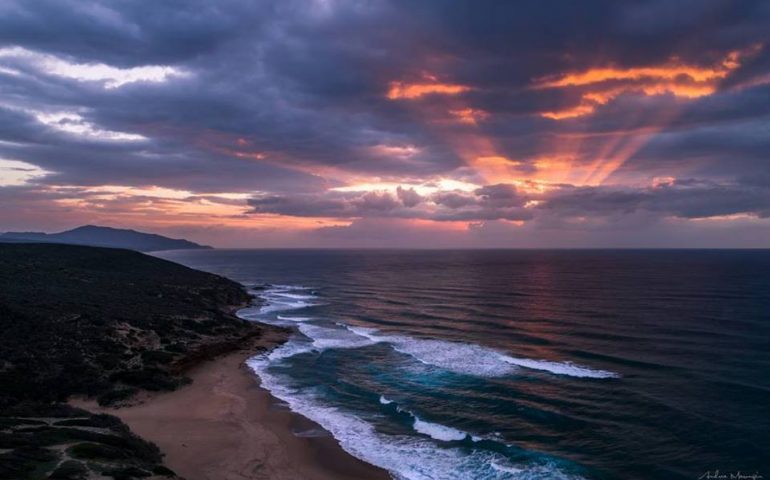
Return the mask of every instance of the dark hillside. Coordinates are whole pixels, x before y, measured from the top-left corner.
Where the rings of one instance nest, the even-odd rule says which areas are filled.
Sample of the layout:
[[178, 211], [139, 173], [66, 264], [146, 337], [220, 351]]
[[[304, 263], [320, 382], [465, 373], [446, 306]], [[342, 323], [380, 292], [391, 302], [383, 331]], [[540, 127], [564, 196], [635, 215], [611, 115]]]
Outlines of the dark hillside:
[[140, 390], [171, 390], [184, 383], [183, 371], [200, 361], [237, 348], [261, 335], [263, 327], [239, 319], [231, 313], [234, 307], [246, 304], [250, 299], [241, 286], [229, 280], [129, 250], [47, 244], [0, 244], [0, 479], [111, 478], [117, 479], [174, 477], [162, 464], [157, 447], [135, 436], [116, 418], [75, 409], [63, 403], [72, 395], [96, 396], [101, 404], [114, 404], [125, 400]]
[[0, 351], [0, 383], [5, 387], [0, 394], [0, 406], [27, 398], [60, 401], [73, 394], [102, 395], [103, 402], [130, 387], [150, 389], [172, 389], [182, 380], [175, 365], [204, 345], [229, 341], [245, 334], [257, 333], [258, 328], [227, 313], [227, 307], [246, 304], [250, 299], [239, 284], [226, 279], [132, 251], [89, 247], [57, 245], [10, 244], [0, 246]]

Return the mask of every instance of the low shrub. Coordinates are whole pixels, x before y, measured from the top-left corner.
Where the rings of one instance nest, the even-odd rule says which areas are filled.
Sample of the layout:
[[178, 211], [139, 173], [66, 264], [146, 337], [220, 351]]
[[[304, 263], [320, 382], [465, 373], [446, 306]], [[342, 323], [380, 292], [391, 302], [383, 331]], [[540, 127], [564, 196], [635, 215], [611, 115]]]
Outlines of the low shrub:
[[138, 393], [138, 388], [129, 387], [121, 388], [120, 386], [97, 397], [98, 404], [102, 406], [110, 406], [127, 399]]
[[130, 454], [124, 450], [119, 448], [95, 443], [79, 443], [67, 449], [68, 453], [75, 458], [90, 460], [96, 460], [100, 459], [105, 460], [118, 460], [130, 458]]

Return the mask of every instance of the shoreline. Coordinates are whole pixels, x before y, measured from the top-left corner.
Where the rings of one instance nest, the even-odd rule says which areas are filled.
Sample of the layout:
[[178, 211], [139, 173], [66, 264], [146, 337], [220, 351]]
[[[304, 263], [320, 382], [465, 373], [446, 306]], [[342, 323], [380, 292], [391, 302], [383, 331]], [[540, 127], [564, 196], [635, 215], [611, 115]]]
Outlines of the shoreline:
[[94, 400], [72, 399], [69, 404], [97, 413], [105, 413], [119, 417], [137, 435], [156, 444], [164, 455], [164, 463], [186, 480], [242, 480], [247, 479], [292, 480], [300, 479], [315, 480], [386, 480], [392, 478], [386, 471], [356, 458], [345, 451], [331, 434], [314, 422], [292, 411], [282, 402], [261, 386], [261, 380], [244, 362], [262, 349], [271, 349], [287, 340], [286, 330], [260, 324], [265, 333], [249, 345], [197, 364], [185, 372], [193, 382], [172, 392], [141, 394], [129, 405], [117, 407], [101, 407]]

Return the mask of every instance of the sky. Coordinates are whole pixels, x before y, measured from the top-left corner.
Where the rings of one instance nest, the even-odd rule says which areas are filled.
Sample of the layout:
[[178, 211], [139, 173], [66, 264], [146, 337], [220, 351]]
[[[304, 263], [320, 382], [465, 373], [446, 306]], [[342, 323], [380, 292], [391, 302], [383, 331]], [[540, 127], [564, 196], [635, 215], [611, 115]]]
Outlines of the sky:
[[498, 248], [567, 247], [770, 247], [770, 2], [742, 0], [527, 1], [439, 0], [245, 0], [133, 1], [5, 0], [0, 3], [0, 231], [59, 231], [85, 224], [132, 228], [224, 247], [343, 247]]

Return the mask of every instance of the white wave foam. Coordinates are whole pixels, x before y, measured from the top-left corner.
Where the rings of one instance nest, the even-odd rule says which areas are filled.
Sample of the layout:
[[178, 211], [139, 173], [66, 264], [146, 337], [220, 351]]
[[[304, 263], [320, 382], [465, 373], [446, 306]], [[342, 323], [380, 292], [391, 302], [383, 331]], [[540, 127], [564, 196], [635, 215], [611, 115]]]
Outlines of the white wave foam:
[[554, 374], [588, 378], [618, 378], [620, 375], [614, 372], [589, 368], [577, 365], [570, 362], [558, 362], [511, 357], [506, 355], [500, 355], [504, 362], [531, 369], [547, 371]]
[[268, 303], [260, 307], [259, 313], [263, 314], [280, 311], [299, 309], [318, 305], [315, 303], [309, 302], [302, 300], [288, 301], [281, 301], [268, 298]]
[[444, 441], [457, 441], [465, 439], [468, 434], [460, 430], [440, 424], [425, 421], [413, 414], [414, 421], [413, 428], [418, 432], [429, 436], [437, 440]]
[[247, 307], [237, 311], [236, 314], [239, 318], [252, 321], [259, 321], [259, 315], [260, 317], [259, 308], [251, 307]]
[[258, 307], [247, 307], [236, 312], [236, 315], [240, 318], [250, 321], [263, 323], [280, 326], [286, 326], [292, 324], [289, 322], [272, 318], [264, 315], [261, 310], [262, 307], [256, 306]]
[[353, 326], [342, 324], [338, 324], [344, 327], [357, 335], [368, 338], [374, 342], [383, 342], [387, 341], [390, 337], [382, 335], [378, 335], [379, 330], [372, 328]]
[[266, 295], [273, 297], [286, 298], [298, 300], [306, 300], [316, 298], [316, 295], [300, 294], [291, 293], [279, 291], [266, 294]]
[[491, 467], [498, 471], [512, 474], [517, 475], [523, 472], [524, 470], [520, 468], [512, 466], [507, 466], [493, 461], [490, 463]]
[[273, 285], [265, 290], [254, 292], [266, 302], [259, 307], [258, 314], [263, 315], [275, 312], [300, 309], [319, 305], [314, 301], [318, 297], [311, 292], [305, 293], [310, 290], [308, 287], [287, 285]]
[[619, 377], [617, 373], [601, 370], [597, 370], [567, 362], [556, 362], [512, 357], [501, 353], [493, 349], [473, 344], [440, 340], [424, 339], [398, 335], [380, 335], [377, 329], [361, 327], [346, 327], [353, 332], [370, 339], [373, 343], [384, 342], [390, 344], [394, 350], [411, 356], [421, 362], [458, 373], [486, 377], [495, 377], [514, 373], [518, 367], [547, 371], [553, 374], [592, 378], [610, 378]]
[[[396, 410], [407, 414], [411, 416], [413, 420], [413, 429], [419, 433], [427, 435], [436, 440], [445, 441], [459, 441], [464, 439], [470, 435], [463, 431], [451, 427], [436, 423], [426, 421], [422, 419], [414, 413], [401, 407], [400, 405], [396, 405]], [[379, 401], [383, 405], [393, 404], [395, 402], [388, 399], [383, 395], [381, 395]]]
[[316, 422], [332, 434], [346, 451], [360, 459], [387, 470], [398, 480], [455, 480], [459, 478], [486, 480], [541, 480], [550, 479], [573, 480], [577, 478], [568, 475], [554, 467], [538, 465], [522, 465], [520, 473], [514, 474], [494, 468], [492, 464], [504, 465], [509, 461], [501, 454], [489, 451], [451, 448], [441, 448], [431, 441], [407, 436], [387, 435], [377, 432], [372, 424], [357, 416], [337, 408], [324, 405], [321, 400], [306, 389], [294, 389], [282, 383], [280, 379], [269, 371], [270, 362], [266, 356], [251, 358], [247, 363], [262, 380], [262, 385], [278, 398], [285, 401], [292, 410]]
[[313, 342], [313, 346], [319, 350], [337, 348], [358, 348], [373, 344], [369, 338], [362, 336], [356, 334], [347, 329], [328, 328], [306, 323], [302, 323], [297, 326], [301, 333], [310, 338]]
[[298, 285], [278, 284], [270, 284], [268, 290], [279, 291], [286, 291], [284, 290], [292, 291], [296, 291], [311, 290], [314, 288], [307, 286]]
[[276, 362], [304, 353], [312, 352], [314, 348], [312, 344], [305, 341], [299, 341], [294, 337], [277, 348], [273, 349], [264, 356], [266, 361], [271, 362]]
[[515, 372], [516, 367], [500, 360], [498, 352], [481, 346], [471, 344], [428, 339], [420, 339], [406, 336], [394, 335], [380, 335], [376, 329], [361, 327], [348, 327], [348, 329], [357, 334], [368, 338], [373, 342], [384, 342], [390, 344], [394, 350], [411, 356], [422, 363], [435, 366], [458, 373], [488, 377], [500, 376]]
[[308, 321], [313, 320], [313, 317], [309, 317], [289, 316], [277, 315], [277, 318], [280, 320], [295, 322], [304, 322]]
[[486, 377], [494, 377], [506, 375], [516, 371], [516, 367], [500, 361], [491, 350], [477, 345], [451, 342], [436, 340], [416, 339], [409, 337], [394, 337], [390, 342], [395, 350], [413, 357], [423, 363], [435, 366], [458, 373]]

